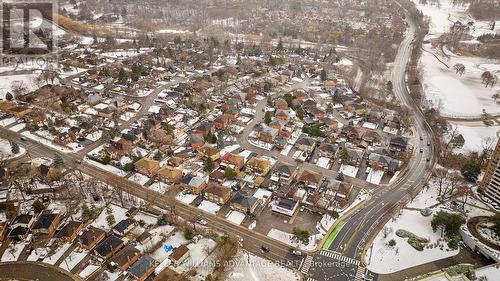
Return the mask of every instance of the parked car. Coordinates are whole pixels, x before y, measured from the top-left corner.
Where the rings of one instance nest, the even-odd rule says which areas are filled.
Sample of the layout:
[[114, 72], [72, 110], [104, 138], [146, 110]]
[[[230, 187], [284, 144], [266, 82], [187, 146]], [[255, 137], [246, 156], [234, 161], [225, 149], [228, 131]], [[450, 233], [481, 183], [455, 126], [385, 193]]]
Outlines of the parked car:
[[292, 253], [297, 256], [301, 256], [304, 254], [302, 252], [297, 250], [293, 250], [293, 252]]
[[198, 218], [196, 222], [199, 224], [203, 225], [207, 225], [207, 223], [204, 219], [200, 218]]

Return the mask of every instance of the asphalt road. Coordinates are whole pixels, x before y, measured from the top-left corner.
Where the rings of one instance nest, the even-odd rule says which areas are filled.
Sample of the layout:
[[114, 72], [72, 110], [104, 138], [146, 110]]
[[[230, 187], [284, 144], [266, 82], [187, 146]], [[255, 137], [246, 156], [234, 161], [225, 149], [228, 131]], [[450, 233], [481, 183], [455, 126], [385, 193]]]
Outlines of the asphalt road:
[[[415, 138], [422, 137], [424, 140], [419, 142], [419, 146], [414, 148], [414, 156], [411, 160], [406, 171], [396, 182], [386, 188], [381, 188], [374, 191], [372, 199], [367, 205], [351, 216], [347, 219], [346, 224], [330, 248], [330, 250], [341, 252], [348, 257], [359, 258], [362, 250], [366, 245], [370, 236], [374, 234], [378, 227], [384, 224], [390, 217], [392, 213], [397, 212], [398, 208], [403, 206], [405, 202], [411, 199], [424, 185], [430, 174], [430, 169], [433, 164], [432, 135], [429, 128], [425, 123], [424, 116], [418, 107], [412, 101], [406, 85], [405, 74], [405, 69], [411, 53], [411, 44], [414, 38], [415, 28], [414, 24], [410, 22], [407, 35], [400, 46], [396, 58], [392, 75], [392, 80], [394, 87], [394, 91], [398, 99], [401, 103], [406, 105], [411, 109], [414, 128]], [[423, 147], [423, 153], [418, 152]], [[429, 141], [430, 146], [426, 145]]]

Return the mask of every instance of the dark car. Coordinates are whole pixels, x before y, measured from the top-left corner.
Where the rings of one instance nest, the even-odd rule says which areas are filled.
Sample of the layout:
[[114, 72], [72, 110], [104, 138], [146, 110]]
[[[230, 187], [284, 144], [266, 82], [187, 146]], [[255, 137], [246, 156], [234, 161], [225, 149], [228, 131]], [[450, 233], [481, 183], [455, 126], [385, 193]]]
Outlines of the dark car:
[[269, 253], [270, 252], [269, 248], [265, 247], [267, 246], [262, 245], [260, 248], [261, 252], [264, 253]]

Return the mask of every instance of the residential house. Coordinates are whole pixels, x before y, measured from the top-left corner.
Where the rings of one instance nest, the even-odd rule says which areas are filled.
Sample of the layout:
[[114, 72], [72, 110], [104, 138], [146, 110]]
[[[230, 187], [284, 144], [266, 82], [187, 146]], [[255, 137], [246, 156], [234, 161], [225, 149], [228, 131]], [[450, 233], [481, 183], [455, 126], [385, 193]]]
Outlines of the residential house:
[[8, 237], [18, 240], [21, 240], [25, 238], [29, 231], [29, 230], [35, 221], [35, 217], [31, 215], [27, 214], [23, 214], [19, 215], [11, 222], [10, 227], [10, 231], [8, 235]]
[[194, 194], [199, 194], [203, 192], [207, 185], [207, 179], [206, 177], [194, 176], [189, 174], [184, 176], [181, 180], [181, 186], [182, 186], [188, 189]]
[[246, 171], [249, 172], [253, 173], [260, 176], [266, 176], [269, 172], [271, 168], [271, 164], [270, 161], [260, 157], [252, 157], [254, 158], [250, 159], [246, 165]]
[[203, 135], [201, 136], [205, 137], [210, 133], [214, 134], [213, 133], [215, 132], [214, 127], [211, 123], [207, 121], [202, 121], [193, 131], [193, 133], [196, 134]]
[[314, 199], [314, 205], [320, 209], [329, 210], [346, 207], [353, 185], [349, 183], [335, 180], [332, 180], [327, 182], [325, 186], [324, 191], [317, 193]]
[[106, 232], [103, 230], [96, 228], [92, 226], [90, 226], [80, 235], [79, 240], [79, 242], [82, 247], [90, 251], [91, 250], [106, 237]]
[[288, 110], [288, 103], [282, 98], [276, 98], [278, 99], [274, 100], [274, 107], [279, 110]]
[[243, 156], [231, 153], [227, 153], [222, 157], [222, 161], [223, 165], [228, 166], [238, 171], [240, 171], [245, 163], [245, 159]]
[[277, 110], [274, 116], [277, 119], [281, 121], [287, 122], [290, 118], [288, 110]]
[[192, 148], [194, 149], [198, 149], [204, 146], [205, 145], [205, 141], [203, 137], [203, 136], [196, 134], [191, 134], [190, 137], [190, 143]]
[[53, 237], [54, 234], [61, 221], [62, 217], [60, 214], [56, 213], [45, 212], [40, 215], [37, 220], [33, 225], [32, 228], [32, 232], [39, 235], [43, 234], [48, 236], [49, 237]]
[[282, 180], [289, 181], [296, 176], [296, 172], [297, 170], [296, 166], [286, 164], [282, 163], [280, 163], [276, 165], [276, 168], [274, 172], [277, 174], [281, 181]]
[[355, 127], [351, 125], [344, 125], [346, 126], [342, 127], [340, 134], [341, 135], [349, 139], [357, 139], [359, 138], [359, 134]]
[[231, 197], [231, 189], [230, 189], [219, 184], [214, 183], [210, 181], [204, 191], [204, 197], [208, 200], [215, 203], [223, 205], [224, 204], [228, 202]]
[[275, 140], [279, 133], [279, 130], [275, 128], [268, 126], [265, 124], [261, 124], [261, 129], [259, 135], [259, 140], [268, 143], [274, 143]]
[[325, 125], [326, 128], [324, 129], [327, 131], [336, 131], [338, 128], [338, 121], [335, 120], [331, 118], [325, 118], [323, 121]]
[[115, 255], [110, 259], [111, 266], [112, 265], [118, 267], [121, 271], [125, 271], [127, 269], [135, 262], [141, 257], [141, 252], [131, 244], [129, 244], [122, 249]]
[[173, 266], [176, 267], [183, 263], [190, 255], [190, 251], [189, 248], [185, 245], [183, 244], [173, 250], [169, 257], [169, 258], [172, 262]]
[[364, 134], [361, 137], [362, 140], [367, 142], [368, 144], [372, 145], [376, 144], [380, 144], [381, 138], [381, 136], [376, 132], [372, 130], [366, 130]]
[[124, 247], [124, 244], [123, 240], [116, 236], [112, 234], [105, 239], [95, 247], [94, 252], [100, 257], [104, 259], [108, 259], [109, 258], [119, 251], [120, 249]]
[[400, 162], [388, 156], [379, 154], [377, 153], [370, 153], [369, 157], [368, 155], [369, 166], [374, 169], [392, 172], [394, 172], [398, 170]]
[[205, 146], [198, 149], [198, 155], [200, 158], [201, 159], [210, 159], [213, 161], [217, 161], [220, 157], [220, 151], [216, 148], [209, 146]]
[[279, 197], [273, 202], [272, 207], [272, 211], [278, 213], [283, 214], [287, 216], [293, 216], [297, 209], [299, 205], [299, 202], [295, 200], [283, 197]]
[[392, 153], [402, 155], [400, 154], [405, 154], [407, 150], [408, 143], [406, 139], [400, 136], [397, 136], [390, 139], [389, 149]]
[[247, 194], [244, 192], [240, 190], [235, 194], [231, 200], [231, 207], [235, 210], [236, 210], [245, 214], [253, 214], [260, 203], [259, 199]]
[[131, 218], [126, 218], [117, 223], [112, 229], [113, 233], [115, 233], [115, 234], [123, 237], [124, 236], [129, 232], [136, 227], [137, 224], [135, 220]]
[[141, 256], [128, 270], [129, 273], [135, 280], [139, 281], [143, 281], [147, 279], [154, 271], [154, 270], [158, 264], [154, 259], [148, 256]]
[[216, 117], [213, 123], [216, 129], [222, 129], [226, 128], [229, 124], [229, 120], [228, 116], [224, 115], [219, 115], [221, 116]]
[[312, 152], [316, 144], [316, 141], [313, 139], [308, 137], [304, 137], [297, 140], [296, 144], [299, 151], [300, 150], [305, 151], [309, 153]]
[[334, 158], [336, 153], [338, 149], [338, 145], [324, 142], [322, 142], [319, 147], [319, 154], [321, 157]]
[[364, 151], [362, 150], [348, 147], [344, 147], [346, 148], [342, 148], [347, 152], [348, 157], [347, 158], [347, 162], [348, 164], [356, 167], [360, 165], [363, 160], [364, 156]]
[[308, 187], [313, 188], [319, 188], [323, 179], [323, 178], [320, 174], [307, 170], [303, 170], [301, 174], [298, 178], [298, 182], [302, 183]]
[[154, 176], [160, 168], [160, 162], [146, 157], [143, 157], [134, 164], [136, 171], [137, 171], [142, 174], [149, 176]]
[[158, 170], [157, 175], [161, 180], [171, 183], [177, 183], [181, 180], [183, 175], [182, 170], [169, 166], [165, 166]]
[[85, 228], [85, 223], [84, 223], [80, 221], [70, 221], [64, 225], [62, 229], [58, 232], [56, 236], [61, 239], [62, 239], [68, 243], [72, 243], [78, 236], [81, 231]]

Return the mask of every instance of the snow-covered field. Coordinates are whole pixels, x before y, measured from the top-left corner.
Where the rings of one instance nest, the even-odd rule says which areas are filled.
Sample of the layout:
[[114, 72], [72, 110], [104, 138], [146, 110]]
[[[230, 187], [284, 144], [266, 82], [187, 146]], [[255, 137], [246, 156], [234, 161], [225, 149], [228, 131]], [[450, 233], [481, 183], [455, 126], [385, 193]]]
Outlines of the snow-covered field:
[[6, 140], [2, 139], [0, 139], [0, 160], [4, 160], [18, 157], [22, 155], [26, 152], [25, 149], [19, 146], [19, 152], [17, 153], [13, 153], [11, 147], [10, 143]]
[[[424, 86], [427, 98], [431, 100], [434, 106], [440, 106], [442, 114], [450, 116], [471, 116], [480, 115], [483, 109], [490, 113], [500, 113], [500, 108], [492, 98], [493, 94], [500, 92], [500, 85], [485, 88], [481, 81], [480, 75], [487, 70], [498, 73], [500, 61], [489, 60], [485, 58], [458, 56], [446, 51], [449, 58], [439, 55], [440, 51], [431, 48], [429, 44], [425, 44], [421, 62], [424, 70]], [[471, 21], [475, 22], [475, 26], [471, 31], [471, 35], [478, 36], [482, 34], [499, 32], [500, 28], [497, 23], [494, 31], [483, 28], [489, 23], [473, 20], [466, 12], [467, 6], [452, 6], [452, 0], [440, 0], [441, 6], [431, 5], [423, 5], [414, 0], [421, 11], [430, 18], [430, 30], [427, 39], [436, 38], [448, 31], [453, 22], [459, 20], [464, 23]], [[457, 63], [462, 63], [465, 67], [465, 73], [460, 77], [452, 68]], [[433, 54], [438, 55], [442, 61], [448, 65], [447, 67], [436, 59]]]
[[65, 259], [59, 266], [61, 268], [65, 270], [70, 271], [77, 265], [82, 261], [89, 252], [86, 250], [80, 249], [76, 249], [68, 255]]
[[7, 248], [1, 258], [1, 261], [4, 262], [13, 261], [17, 261], [22, 251], [26, 245], [25, 243], [15, 243], [17, 244], [10, 245], [9, 248]]
[[320, 234], [315, 235], [311, 235], [309, 241], [308, 245], [305, 245], [301, 243], [296, 242], [293, 238], [293, 234], [289, 233], [273, 228], [268, 232], [267, 236], [273, 238], [289, 245], [306, 251], [313, 250], [316, 246], [317, 239]]
[[463, 136], [465, 140], [464, 147], [455, 149], [456, 152], [461, 152], [465, 153], [471, 151], [480, 151], [486, 146], [490, 145], [494, 145], [497, 139], [500, 135], [500, 126], [494, 126], [486, 127], [482, 126], [466, 125], [457, 125], [457, 129], [459, 134]]
[[[427, 99], [431, 101], [434, 106], [440, 107], [442, 115], [451, 117], [478, 116], [483, 113], [483, 108], [488, 113], [500, 113], [500, 107], [491, 96], [496, 93], [500, 93], [500, 86], [498, 83], [493, 87], [485, 87], [481, 80], [481, 74], [487, 70], [492, 71], [495, 67], [491, 60], [475, 57], [453, 56], [448, 59], [438, 56], [449, 66], [447, 67], [436, 59], [433, 54], [437, 54], [436, 49], [431, 49], [429, 45], [425, 45], [421, 59], [421, 63], [425, 70], [423, 75], [424, 79], [424, 87]], [[463, 75], [456, 74], [452, 67], [457, 63], [462, 63], [466, 69]]]
[[68, 243], [66, 243], [64, 244], [55, 250], [55, 252], [50, 256], [46, 257], [43, 261], [45, 263], [53, 265], [57, 262], [60, 257], [62, 257], [65, 252], [70, 248], [72, 244]]
[[[452, 256], [457, 254], [459, 250], [450, 250], [447, 246], [445, 241], [441, 241], [440, 232], [434, 233], [431, 226], [432, 215], [427, 217], [422, 216], [420, 211], [403, 209], [400, 216], [388, 222], [385, 226], [388, 235], [384, 238], [384, 231], [379, 232], [374, 240], [372, 250], [367, 252], [366, 260], [369, 261], [369, 269], [376, 273], [385, 274], [394, 272], [418, 265]], [[434, 181], [430, 181], [429, 188], [424, 188], [421, 193], [414, 198], [407, 207], [420, 209], [432, 206], [438, 203], [437, 199], [439, 192], [438, 184]], [[404, 238], [399, 237], [394, 233], [399, 229], [407, 230], [418, 236], [429, 240], [428, 246], [432, 244], [432, 247], [425, 247], [423, 251], [418, 251], [411, 246]], [[391, 239], [396, 240], [396, 245], [392, 248], [388, 244]], [[434, 208], [433, 213], [437, 212], [439, 208]]]
[[245, 214], [242, 213], [237, 211], [232, 211], [228, 214], [227, 219], [228, 220], [238, 225], [240, 225], [243, 221], [245, 218]]
[[[93, 226], [107, 231], [110, 230], [113, 225], [109, 225], [106, 218], [108, 216], [106, 208], [103, 209], [103, 210], [97, 218], [92, 224]], [[126, 218], [126, 215], [127, 209], [124, 208], [113, 204], [108, 205], [112, 211], [112, 215], [114, 216], [115, 220], [115, 224]]]
[[[437, 242], [441, 238], [438, 232], [434, 233], [431, 226], [432, 216], [425, 217], [421, 215], [419, 211], [408, 210], [404, 209], [399, 217], [394, 220], [389, 222], [385, 227], [389, 228], [391, 231], [385, 239], [382, 231], [377, 235], [373, 244], [372, 254], [371, 258], [368, 250], [366, 260], [369, 261], [368, 269], [379, 274], [384, 274], [398, 271], [418, 265], [453, 256], [458, 254], [459, 250], [450, 250], [444, 241]], [[399, 229], [403, 229], [412, 232], [420, 237], [429, 239], [429, 245], [434, 246], [431, 248], [426, 248], [422, 251], [418, 251], [411, 246], [404, 238], [399, 237], [394, 233]], [[390, 247], [388, 243], [393, 238], [396, 242], [395, 247]]]
[[203, 200], [198, 207], [198, 208], [203, 210], [209, 213], [215, 214], [219, 211], [221, 207], [218, 205], [212, 202], [207, 200]]
[[301, 280], [297, 274], [288, 268], [281, 266], [270, 261], [256, 256], [247, 252], [240, 251], [231, 263], [233, 267], [228, 269], [226, 277], [226, 281], [258, 281], [262, 280], [285, 281], [295, 281]]

